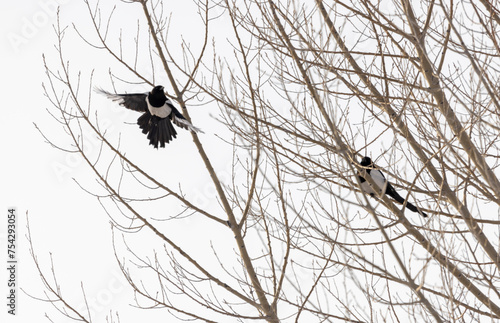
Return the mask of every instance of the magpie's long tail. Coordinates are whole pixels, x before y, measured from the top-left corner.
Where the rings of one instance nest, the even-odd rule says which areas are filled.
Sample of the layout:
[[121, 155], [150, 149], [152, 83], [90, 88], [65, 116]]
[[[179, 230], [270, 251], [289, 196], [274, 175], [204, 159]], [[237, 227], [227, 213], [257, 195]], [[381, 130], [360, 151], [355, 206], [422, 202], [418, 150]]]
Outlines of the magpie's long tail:
[[165, 144], [176, 138], [177, 133], [172, 124], [169, 118], [160, 118], [156, 116], [152, 116], [148, 111], [138, 118], [137, 122], [141, 129], [144, 134], [147, 134], [147, 137], [150, 141], [150, 145], [153, 145], [156, 149], [159, 144], [161, 148], [165, 148]]
[[[389, 185], [386, 190], [386, 194], [390, 196], [400, 204], [404, 204], [405, 200], [396, 190], [389, 184]], [[410, 211], [421, 214], [424, 217], [429, 216], [425, 213], [419, 210], [416, 206], [411, 203], [407, 201], [406, 206]]]

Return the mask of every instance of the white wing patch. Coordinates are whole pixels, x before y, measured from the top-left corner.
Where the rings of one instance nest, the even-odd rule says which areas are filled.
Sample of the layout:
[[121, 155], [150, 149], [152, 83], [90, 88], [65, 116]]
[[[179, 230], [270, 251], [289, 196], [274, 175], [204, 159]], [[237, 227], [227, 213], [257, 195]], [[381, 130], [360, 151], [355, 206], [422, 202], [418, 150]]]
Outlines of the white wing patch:
[[120, 104], [124, 102], [124, 98], [121, 96], [120, 95], [108, 92], [100, 88], [95, 87], [94, 90], [96, 92], [106, 96], [109, 99]]
[[190, 131], [204, 133], [201, 129], [194, 126], [187, 120], [186, 119], [176, 118], [174, 114], [172, 117], [172, 121], [177, 125], [182, 128], [186, 129]]

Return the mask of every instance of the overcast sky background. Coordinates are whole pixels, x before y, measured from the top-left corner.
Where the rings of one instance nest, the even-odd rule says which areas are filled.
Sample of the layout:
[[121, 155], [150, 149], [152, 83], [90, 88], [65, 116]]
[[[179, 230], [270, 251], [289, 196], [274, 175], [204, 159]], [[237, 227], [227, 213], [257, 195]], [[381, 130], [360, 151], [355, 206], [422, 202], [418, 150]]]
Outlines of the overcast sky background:
[[[2, 268], [6, 268], [6, 214], [9, 207], [17, 207], [17, 231], [18, 285], [32, 296], [44, 298], [43, 286], [29, 254], [26, 236], [26, 212], [28, 214], [35, 251], [46, 273], [50, 274], [50, 252], [64, 296], [81, 303], [81, 282], [85, 283], [85, 290], [95, 312], [92, 318], [97, 322], [103, 322], [110, 308], [121, 311], [121, 322], [135, 322], [138, 311], [126, 305], [131, 298], [130, 290], [120, 273], [113, 255], [110, 226], [108, 217], [95, 198], [83, 192], [71, 178], [85, 182], [93, 176], [88, 167], [79, 159], [50, 147], [34, 127], [33, 121], [52, 139], [63, 144], [70, 142], [46, 110], [51, 105], [43, 94], [41, 83], [47, 81], [42, 62], [42, 53], [53, 59], [55, 38], [52, 25], [56, 22], [55, 3], [60, 4], [62, 21], [73, 21], [79, 26], [89, 25], [90, 21], [84, 5], [79, 1], [45, 0], [29, 0], [19, 4], [11, 1], [1, 3], [0, 20], [2, 33], [1, 58], [3, 108], [5, 115], [0, 120], [2, 159], [1, 191], [2, 223], [0, 227], [0, 238], [3, 263]], [[206, 174], [199, 175], [194, 169], [202, 164], [192, 143], [190, 134], [180, 129], [178, 138], [165, 149], [156, 151], [149, 146], [146, 138], [134, 124], [138, 115], [126, 112], [104, 98], [96, 98], [96, 102], [109, 110], [103, 111], [102, 119], [110, 124], [110, 131], [122, 135], [122, 140], [131, 147], [129, 153], [134, 157], [144, 153], [145, 168], [153, 169], [158, 165], [154, 163], [159, 157], [165, 167], [183, 169], [170, 173], [170, 183], [183, 182], [188, 189], [197, 190], [199, 204], [211, 205], [217, 203], [210, 198], [212, 192]], [[70, 61], [75, 56], [74, 68], [83, 71], [96, 70], [94, 83], [107, 87], [110, 83], [106, 76], [109, 66], [72, 33], [70, 39], [76, 43], [67, 50]], [[50, 313], [56, 322], [64, 322], [49, 304], [34, 300], [18, 289], [18, 316], [6, 315], [6, 305], [1, 306], [0, 322], [43, 322], [45, 313]], [[222, 148], [214, 133], [217, 122], [210, 118], [209, 112], [192, 110], [193, 122], [205, 131], [202, 141], [212, 153]], [[220, 159], [213, 160], [223, 177], [229, 165], [223, 154], [212, 154]], [[158, 322], [157, 311], [141, 311], [140, 321]], [[196, 231], [206, 229], [207, 223], [190, 221], [190, 234], [196, 235]], [[7, 294], [7, 272], [3, 269], [0, 273], [1, 295]], [[190, 1], [171, 1], [169, 5], [182, 6]], [[123, 16], [123, 26], [130, 23], [129, 17]], [[139, 5], [135, 4], [135, 8], [130, 10], [141, 10]], [[142, 87], [137, 91], [141, 92], [146, 88]]]
[[[33, 124], [35, 122], [49, 138], [66, 147], [70, 140], [45, 109], [52, 109], [49, 101], [43, 95], [42, 82], [47, 82], [42, 60], [43, 52], [53, 67], [58, 68], [54, 44], [56, 40], [52, 26], [56, 21], [56, 4], [60, 4], [62, 25], [74, 22], [90, 38], [94, 34], [86, 7], [81, 1], [55, 0], [27, 0], [20, 4], [10, 1], [0, 4], [1, 46], [0, 64], [4, 117], [0, 118], [1, 171], [0, 192], [3, 217], [0, 226], [0, 252], [4, 255], [2, 268], [6, 268], [6, 244], [7, 208], [17, 207], [17, 250], [18, 268], [17, 317], [8, 316], [6, 305], [1, 306], [0, 321], [9, 323], [46, 322], [44, 316], [47, 311], [55, 321], [66, 323], [50, 304], [33, 299], [25, 294], [45, 299], [43, 285], [29, 253], [26, 227], [27, 211], [36, 255], [45, 273], [49, 275], [51, 255], [63, 295], [79, 307], [83, 307], [81, 286], [83, 282], [94, 322], [103, 322], [110, 309], [120, 312], [120, 322], [160, 322], [159, 316], [171, 322], [176, 322], [173, 318], [164, 316], [156, 310], [138, 310], [128, 305], [134, 297], [130, 288], [122, 276], [114, 257], [111, 230], [108, 216], [95, 198], [82, 191], [72, 178], [77, 180], [87, 188], [98, 190], [93, 174], [81, 158], [56, 150], [46, 143]], [[221, 214], [210, 180], [189, 133], [180, 129], [178, 137], [164, 149], [154, 150], [135, 124], [138, 114], [124, 109], [103, 97], [95, 97], [92, 102], [92, 109], [99, 112], [99, 119], [106, 127], [109, 137], [116, 142], [121, 137], [121, 146], [131, 160], [138, 161], [144, 170], [159, 175], [162, 181], [175, 190], [182, 182], [182, 191], [190, 196], [194, 203], [217, 214]], [[194, 125], [206, 131], [200, 138], [221, 180], [227, 183], [231, 175], [231, 149], [218, 136], [230, 140], [232, 135], [211, 116], [219, 114], [216, 104], [189, 107]], [[165, 228], [165, 233], [198, 259], [203, 259], [204, 251], [193, 238], [208, 232], [214, 236], [213, 247], [224, 260], [224, 251], [232, 258], [234, 240], [230, 230], [207, 221], [199, 216], [181, 220], [183, 230]], [[111, 91], [108, 70], [114, 62], [105, 54], [91, 48], [78, 38], [70, 26], [65, 46], [66, 58], [70, 60], [73, 72], [82, 70], [82, 88], [88, 88], [89, 73], [94, 70], [94, 84]], [[184, 13], [192, 9], [193, 1], [168, 1], [168, 10], [176, 14], [169, 38], [170, 43], [180, 42], [180, 35], [189, 40], [200, 36], [195, 21], [185, 19]], [[105, 14], [116, 2], [120, 7], [119, 13], [114, 16], [113, 26], [124, 29], [123, 37], [134, 37], [138, 18], [144, 18], [139, 4], [125, 4], [117, 0], [101, 2]], [[0, 294], [7, 295], [7, 270], [0, 270]], [[122, 85], [116, 90], [130, 92], [143, 92], [151, 89], [142, 85], [135, 87]], [[135, 247], [150, 250], [152, 241], [138, 236]], [[214, 23], [212, 33], [217, 34], [218, 28], [227, 30], [228, 23], [221, 18]], [[163, 84], [170, 93], [171, 88], [160, 70], [156, 84]], [[175, 214], [178, 210], [178, 203], [172, 203], [172, 209], [163, 210]], [[157, 211], [152, 203], [148, 215], [153, 216]], [[225, 239], [231, 243], [217, 249], [217, 243], [223, 244]]]

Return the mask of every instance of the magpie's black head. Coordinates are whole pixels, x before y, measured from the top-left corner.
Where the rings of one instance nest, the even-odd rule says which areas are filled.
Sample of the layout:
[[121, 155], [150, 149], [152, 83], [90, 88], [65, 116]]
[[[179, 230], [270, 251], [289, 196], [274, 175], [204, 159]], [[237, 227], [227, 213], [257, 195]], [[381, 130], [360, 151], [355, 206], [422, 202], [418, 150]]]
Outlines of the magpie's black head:
[[366, 156], [364, 157], [363, 157], [360, 163], [360, 165], [365, 167], [372, 166], [373, 164], [373, 163], [370, 157]]
[[150, 104], [154, 107], [160, 107], [164, 105], [167, 99], [164, 91], [164, 87], [160, 85], [158, 85], [153, 88], [153, 89], [149, 94], [149, 100]]
[[152, 95], [157, 95], [163, 93], [164, 95], [164, 87], [160, 85], [156, 86], [155, 86], [151, 92]]

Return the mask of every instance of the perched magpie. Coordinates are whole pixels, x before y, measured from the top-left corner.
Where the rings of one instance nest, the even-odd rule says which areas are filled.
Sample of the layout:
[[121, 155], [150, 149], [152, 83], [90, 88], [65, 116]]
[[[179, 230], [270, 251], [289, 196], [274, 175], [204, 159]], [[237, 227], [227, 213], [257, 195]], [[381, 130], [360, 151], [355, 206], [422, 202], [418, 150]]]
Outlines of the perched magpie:
[[[374, 189], [362, 176], [358, 176], [361, 184], [361, 189], [372, 196], [379, 194], [380, 190], [385, 190], [385, 194], [391, 197], [399, 203], [404, 205], [405, 199], [397, 193], [393, 186], [387, 181], [383, 174], [380, 170], [376, 169], [370, 157], [363, 157], [360, 163], [361, 167], [362, 166], [366, 169], [366, 173], [369, 174], [375, 183], [380, 188], [377, 193]], [[421, 211], [414, 205], [409, 202], [406, 202], [406, 207], [413, 212], [420, 213], [423, 217], [427, 217], [427, 214]]]
[[137, 123], [149, 140], [149, 144], [154, 146], [154, 148], [158, 148], [158, 143], [163, 149], [166, 143], [176, 138], [177, 133], [171, 122], [181, 128], [196, 132], [203, 132], [202, 130], [194, 126], [175, 108], [170, 100], [166, 97], [163, 86], [155, 86], [150, 93], [120, 94], [114, 94], [97, 88], [96, 91], [106, 96], [110, 99], [129, 109], [140, 112], [145, 112], [138, 118]]

